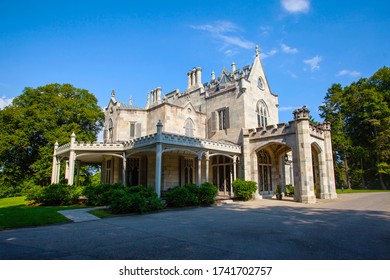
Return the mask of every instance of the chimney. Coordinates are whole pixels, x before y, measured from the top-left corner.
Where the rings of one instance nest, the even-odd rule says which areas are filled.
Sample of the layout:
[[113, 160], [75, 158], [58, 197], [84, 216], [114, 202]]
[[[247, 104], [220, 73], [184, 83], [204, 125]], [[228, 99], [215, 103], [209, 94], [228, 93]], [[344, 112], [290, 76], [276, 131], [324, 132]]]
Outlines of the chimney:
[[236, 64], [233, 62], [231, 65], [231, 68], [232, 70], [231, 71], [233, 75], [236, 70]]
[[202, 85], [201, 78], [201, 73], [202, 71], [201, 67], [197, 67], [195, 71], [196, 71], [196, 84], [200, 86]]

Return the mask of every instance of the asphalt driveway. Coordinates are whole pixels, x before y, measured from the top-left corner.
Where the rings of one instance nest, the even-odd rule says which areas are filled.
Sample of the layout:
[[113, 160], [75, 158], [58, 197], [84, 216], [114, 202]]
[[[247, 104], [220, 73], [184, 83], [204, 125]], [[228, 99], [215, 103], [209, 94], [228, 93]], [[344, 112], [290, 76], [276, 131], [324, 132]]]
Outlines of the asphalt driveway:
[[299, 204], [288, 200], [263, 200], [231, 204], [215, 207], [186, 209], [142, 215], [129, 215], [79, 223], [70, 223], [48, 226], [0, 231], [0, 259], [76, 259], [136, 259], [145, 260], [152, 259], [181, 260], [212, 259], [332, 259], [390, 259], [390, 193], [366, 193], [364, 194], [343, 194], [336, 200], [320, 202], [314, 205]]

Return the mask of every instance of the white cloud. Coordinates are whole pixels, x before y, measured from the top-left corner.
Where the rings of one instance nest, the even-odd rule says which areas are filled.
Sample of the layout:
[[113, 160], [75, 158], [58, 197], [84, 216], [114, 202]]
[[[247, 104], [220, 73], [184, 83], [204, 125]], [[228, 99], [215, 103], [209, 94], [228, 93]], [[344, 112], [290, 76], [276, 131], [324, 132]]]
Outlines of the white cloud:
[[281, 46], [281, 48], [282, 52], [290, 54], [295, 54], [299, 51], [298, 50], [297, 48], [293, 48], [287, 45], [282, 43]]
[[344, 76], [359, 77], [361, 76], [361, 73], [357, 71], [346, 70], [344, 69], [345, 70], [340, 70], [338, 74], [336, 75], [339, 76]]
[[13, 98], [6, 98], [5, 96], [1, 96], [3, 97], [0, 97], [0, 109], [2, 109], [7, 106], [11, 104], [13, 100]]
[[224, 44], [224, 47], [233, 46], [246, 49], [251, 49], [255, 47], [254, 43], [240, 37], [236, 34], [243, 31], [241, 27], [237, 26], [235, 23], [228, 21], [217, 21], [213, 24], [195, 25], [190, 25], [190, 28], [197, 30], [201, 30], [207, 32], [216, 39], [220, 41]]
[[319, 62], [323, 61], [322, 60], [322, 57], [317, 55], [317, 56], [314, 57], [310, 59], [307, 59], [303, 61], [304, 63], [309, 65], [311, 67], [311, 71], [318, 71], [320, 69]]
[[310, 5], [310, 1], [308, 0], [281, 0], [281, 4], [284, 9], [288, 12], [291, 13], [305, 13], [309, 11]]
[[260, 53], [260, 57], [263, 59], [265, 59], [276, 54], [277, 52], [278, 54], [278, 50], [274, 48], [274, 49], [271, 50], [267, 52], [262, 52]]

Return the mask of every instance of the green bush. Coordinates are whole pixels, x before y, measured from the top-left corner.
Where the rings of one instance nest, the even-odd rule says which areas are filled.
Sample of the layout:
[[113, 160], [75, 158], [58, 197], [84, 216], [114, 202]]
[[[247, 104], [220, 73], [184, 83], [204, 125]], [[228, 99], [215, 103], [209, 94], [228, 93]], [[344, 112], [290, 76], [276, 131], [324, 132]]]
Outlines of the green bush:
[[113, 190], [122, 189], [123, 185], [120, 183], [117, 183], [113, 184], [94, 184], [86, 186], [83, 191], [83, 195], [87, 198], [87, 204], [92, 206], [105, 205], [109, 205], [111, 201], [111, 197]]
[[214, 185], [208, 182], [204, 182], [198, 190], [198, 198], [200, 205], [204, 206], [208, 206], [213, 204], [215, 200], [215, 198], [218, 192], [218, 188]]
[[218, 191], [217, 187], [210, 183], [203, 183], [200, 188], [194, 184], [189, 184], [182, 186], [177, 186], [169, 190], [165, 194], [166, 198], [169, 206], [175, 207], [196, 206], [200, 205], [203, 206], [207, 206], [213, 204]]
[[286, 185], [286, 194], [287, 196], [291, 196], [294, 195], [294, 186], [290, 184]]
[[143, 213], [145, 212], [163, 209], [165, 205], [161, 199], [157, 197], [157, 195], [151, 187], [134, 186], [120, 189], [116, 189], [112, 191], [111, 196], [111, 200], [110, 207], [111, 211], [115, 214], [132, 213]]
[[27, 199], [33, 202], [51, 206], [64, 205], [68, 205], [77, 204], [82, 191], [80, 187], [70, 186], [66, 184], [52, 184], [45, 187], [40, 187], [36, 186], [29, 189], [27, 193]]
[[188, 185], [181, 186], [177, 186], [168, 190], [165, 194], [167, 201], [169, 206], [176, 207], [181, 207], [198, 205], [199, 204], [198, 193], [198, 188], [196, 185], [192, 184], [186, 184]]
[[257, 190], [257, 186], [256, 182], [250, 181], [245, 181], [240, 179], [236, 179], [232, 184], [235, 196], [237, 199], [246, 201], [252, 199], [253, 195], [256, 191]]

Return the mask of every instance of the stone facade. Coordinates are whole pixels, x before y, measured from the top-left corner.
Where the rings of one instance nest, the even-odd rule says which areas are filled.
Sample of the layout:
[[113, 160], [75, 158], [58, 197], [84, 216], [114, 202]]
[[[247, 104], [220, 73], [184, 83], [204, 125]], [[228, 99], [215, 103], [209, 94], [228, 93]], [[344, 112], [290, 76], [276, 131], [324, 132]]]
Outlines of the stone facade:
[[58, 182], [60, 164], [61, 160], [67, 160], [67, 179], [69, 184], [73, 184], [78, 164], [95, 162], [102, 164], [102, 181], [109, 183], [120, 181], [129, 185], [141, 184], [154, 186], [159, 195], [169, 188], [193, 182], [199, 185], [204, 182], [211, 182], [218, 186], [221, 195], [233, 196], [231, 184], [235, 177], [258, 182], [257, 198], [272, 197], [277, 186], [295, 185], [295, 200], [299, 202], [314, 203], [317, 198], [326, 199], [336, 198], [330, 130], [330, 124], [312, 125], [309, 121], [309, 110], [305, 107], [293, 111], [294, 119], [287, 124], [278, 124], [278, 96], [271, 91], [256, 47], [256, 55], [252, 65], [237, 69], [235, 64], [231, 64], [231, 71], [223, 69], [218, 78], [212, 73], [210, 82], [202, 83], [202, 69], [198, 66], [187, 73], [188, 82], [187, 89], [183, 92], [175, 90], [164, 95], [159, 87], [147, 93], [145, 108], [140, 108], [132, 105], [132, 101], [125, 103], [116, 100], [114, 90], [105, 112], [104, 143], [78, 143], [73, 133], [70, 143], [60, 147], [56, 144], [54, 149], [52, 182]]

